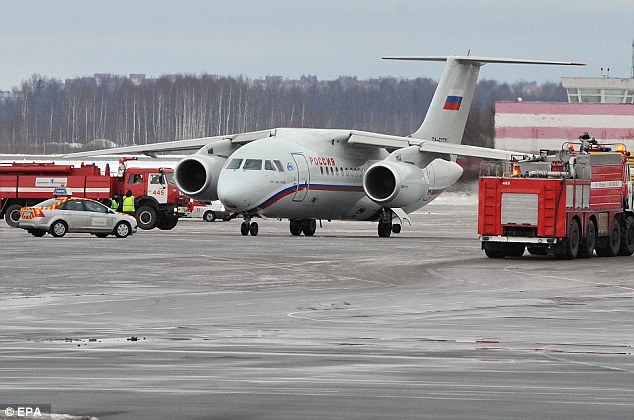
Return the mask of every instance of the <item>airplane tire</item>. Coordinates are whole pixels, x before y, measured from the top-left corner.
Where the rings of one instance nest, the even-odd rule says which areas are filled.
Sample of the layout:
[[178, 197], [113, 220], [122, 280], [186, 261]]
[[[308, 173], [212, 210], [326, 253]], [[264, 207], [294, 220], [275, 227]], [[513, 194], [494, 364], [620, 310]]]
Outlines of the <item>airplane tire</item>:
[[378, 233], [379, 237], [388, 237], [391, 235], [392, 231], [392, 224], [388, 223], [379, 222], [378, 227]]
[[179, 219], [176, 217], [169, 217], [165, 216], [158, 220], [156, 227], [161, 230], [170, 230], [174, 228], [177, 224]]
[[252, 236], [257, 236], [259, 231], [259, 227], [257, 222], [251, 222], [249, 226], [249, 232], [251, 235]]
[[248, 235], [250, 230], [249, 223], [245, 221], [241, 223], [241, 232], [242, 236], [246, 236]]
[[401, 232], [401, 225], [399, 224], [394, 224], [393, 223], [392, 228], [393, 233], [398, 234]]
[[302, 230], [305, 236], [312, 236], [315, 234], [316, 230], [316, 221], [313, 219], [304, 219], [302, 225]]
[[297, 236], [301, 235], [303, 229], [302, 224], [300, 220], [293, 219], [289, 221], [290, 232], [293, 236]]

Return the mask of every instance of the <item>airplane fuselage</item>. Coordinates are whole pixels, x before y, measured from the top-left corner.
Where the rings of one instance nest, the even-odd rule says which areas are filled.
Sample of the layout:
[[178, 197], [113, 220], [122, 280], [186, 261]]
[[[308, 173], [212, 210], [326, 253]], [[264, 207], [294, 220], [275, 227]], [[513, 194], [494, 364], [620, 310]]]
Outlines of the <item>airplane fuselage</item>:
[[[363, 178], [366, 169], [374, 163], [386, 159], [390, 154], [383, 148], [371, 148], [347, 144], [349, 131], [327, 130], [287, 129], [277, 131], [275, 136], [253, 141], [241, 147], [230, 156], [218, 179], [218, 197], [226, 207], [237, 213], [248, 213], [283, 219], [374, 220], [383, 206], [371, 200], [364, 191]], [[413, 206], [408, 206], [407, 213], [419, 208], [436, 197], [441, 191], [430, 184], [428, 195]]]

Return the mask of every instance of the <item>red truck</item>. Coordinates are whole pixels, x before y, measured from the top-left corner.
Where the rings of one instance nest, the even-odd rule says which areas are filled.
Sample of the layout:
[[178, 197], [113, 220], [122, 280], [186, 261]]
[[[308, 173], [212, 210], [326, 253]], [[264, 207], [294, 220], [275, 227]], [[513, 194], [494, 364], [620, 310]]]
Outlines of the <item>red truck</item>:
[[109, 199], [116, 193], [122, 198], [129, 189], [135, 197], [136, 216], [140, 228], [145, 229], [159, 228], [165, 230], [173, 229], [179, 220], [186, 212], [189, 199], [177, 188], [173, 181], [173, 170], [168, 168], [154, 168], [126, 167], [126, 162], [133, 159], [126, 158], [121, 159], [117, 173], [111, 174], [108, 164], [103, 174], [98, 166], [83, 164], [79, 167], [53, 163], [14, 163], [0, 164], [0, 217], [4, 217], [9, 225], [15, 227], [22, 207], [32, 205], [52, 197], [56, 188], [65, 187], [73, 196], [89, 198], [109, 203]]
[[588, 258], [595, 252], [600, 256], [632, 255], [634, 251], [634, 216], [629, 154], [623, 145], [600, 145], [592, 138], [581, 143], [565, 143], [561, 150], [540, 152], [535, 158], [484, 165], [479, 181], [478, 228], [482, 247], [489, 258], [521, 257], [525, 250], [534, 255], [552, 254], [561, 259]]

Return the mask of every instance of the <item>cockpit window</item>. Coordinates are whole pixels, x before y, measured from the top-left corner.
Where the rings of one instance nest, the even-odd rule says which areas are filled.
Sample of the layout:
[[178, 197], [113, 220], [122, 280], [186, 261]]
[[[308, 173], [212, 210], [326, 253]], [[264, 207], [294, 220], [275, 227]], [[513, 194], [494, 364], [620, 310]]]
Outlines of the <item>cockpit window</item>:
[[239, 159], [233, 158], [228, 164], [226, 168], [227, 169], [239, 169], [242, 163], [243, 159]]
[[279, 172], [284, 172], [284, 168], [280, 160], [275, 160], [273, 161]]
[[260, 159], [246, 159], [243, 170], [261, 170], [262, 168], [262, 160]]
[[265, 166], [265, 170], [277, 171], [277, 170], [273, 164], [273, 162], [269, 160], [266, 160], [265, 163], [264, 168]]

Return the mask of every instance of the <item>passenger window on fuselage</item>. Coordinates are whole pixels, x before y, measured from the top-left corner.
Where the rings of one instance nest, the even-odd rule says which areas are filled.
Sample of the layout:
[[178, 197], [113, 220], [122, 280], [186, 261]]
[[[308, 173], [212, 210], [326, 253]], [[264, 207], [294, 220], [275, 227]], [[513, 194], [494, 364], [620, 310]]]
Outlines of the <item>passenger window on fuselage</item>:
[[260, 159], [246, 159], [243, 169], [246, 170], [261, 170], [262, 168], [262, 160]]
[[241, 159], [233, 158], [228, 164], [226, 168], [227, 169], [239, 169], [242, 163], [243, 159]]
[[277, 170], [273, 164], [274, 163], [269, 160], [266, 160], [265, 163], [265, 170], [277, 171]]
[[284, 168], [280, 160], [275, 160], [273, 161], [279, 172], [284, 172]]

